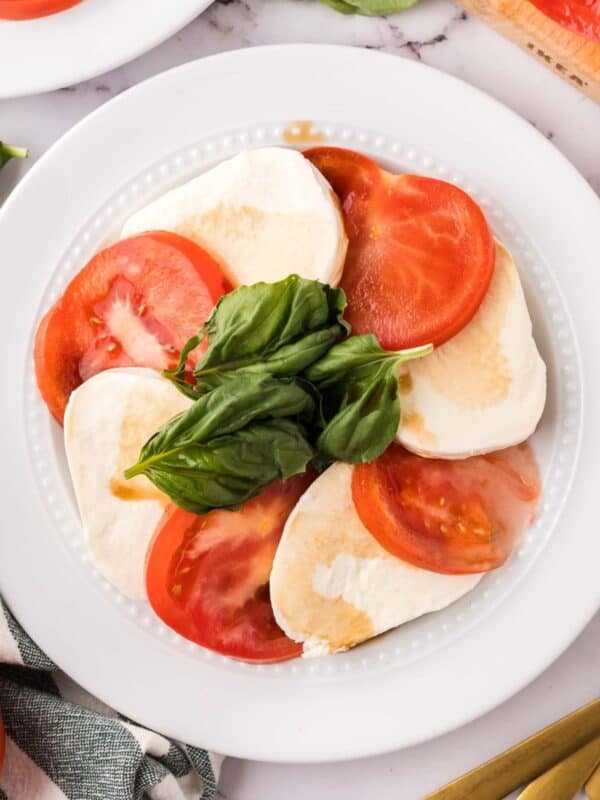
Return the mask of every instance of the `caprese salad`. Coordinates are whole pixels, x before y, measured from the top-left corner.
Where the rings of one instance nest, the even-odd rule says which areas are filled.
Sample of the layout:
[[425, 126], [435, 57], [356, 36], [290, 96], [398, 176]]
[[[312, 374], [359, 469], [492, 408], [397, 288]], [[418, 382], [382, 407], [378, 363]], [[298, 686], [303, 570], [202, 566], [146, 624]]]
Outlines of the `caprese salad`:
[[157, 615], [182, 636], [229, 657], [262, 663], [341, 651], [425, 613], [441, 609], [471, 590], [486, 572], [502, 565], [535, 515], [540, 493], [539, 471], [527, 440], [536, 428], [546, 401], [546, 368], [537, 350], [519, 275], [509, 251], [494, 238], [484, 215], [470, 196], [452, 184], [424, 176], [387, 173], [366, 155], [327, 145], [302, 152], [277, 146], [242, 152], [142, 208], [125, 223], [120, 240], [93, 256], [39, 323], [34, 354], [38, 387], [53, 417], [63, 426], [66, 453], [91, 560], [105, 579], [130, 598], [147, 599]]

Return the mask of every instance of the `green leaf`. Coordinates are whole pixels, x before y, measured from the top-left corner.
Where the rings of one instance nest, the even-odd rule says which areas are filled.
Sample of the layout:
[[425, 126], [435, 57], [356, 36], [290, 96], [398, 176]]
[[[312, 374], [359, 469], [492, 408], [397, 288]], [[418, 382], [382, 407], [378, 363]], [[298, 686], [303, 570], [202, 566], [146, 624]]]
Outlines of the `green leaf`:
[[291, 420], [282, 419], [253, 423], [234, 433], [223, 435], [202, 444], [192, 444], [177, 450], [146, 468], [145, 473], [150, 480], [179, 506], [194, 513], [201, 514], [216, 508], [233, 510], [257, 494], [276, 479], [284, 479], [305, 471], [315, 452], [304, 435], [302, 426]]
[[[268, 376], [238, 376], [213, 391], [198, 398], [190, 408], [170, 421], [148, 440], [142, 449], [138, 462], [124, 472], [127, 479], [143, 473], [177, 504], [191, 510], [219, 507], [225, 508], [242, 502], [278, 477], [284, 478], [303, 470], [313, 455], [313, 450], [306, 438], [300, 420], [313, 418], [316, 401], [301, 381], [274, 379]], [[209, 499], [218, 495], [218, 505], [209, 505]], [[224, 473], [219, 477], [220, 464]], [[219, 495], [215, 487], [222, 486]]]
[[433, 351], [432, 344], [399, 351], [389, 351], [382, 348], [374, 334], [364, 334], [350, 337], [332, 347], [325, 356], [308, 368], [304, 374], [307, 379], [321, 387], [325, 387], [338, 381], [362, 367], [373, 367], [380, 364], [392, 364], [398, 366], [403, 362], [427, 355]]
[[358, 14], [368, 16], [385, 16], [400, 12], [409, 8], [416, 4], [419, 0], [321, 0], [321, 1], [338, 11], [345, 14]]
[[[394, 352], [384, 350], [373, 334], [344, 338], [350, 331], [342, 316], [346, 303], [343, 291], [293, 275], [278, 283], [243, 286], [221, 299], [203, 329], [186, 344], [176, 369], [165, 374], [194, 402], [190, 409], [164, 426], [143, 447], [138, 463], [124, 472], [127, 478], [143, 473], [181, 507], [201, 513], [213, 508], [234, 508], [270, 483], [304, 470], [309, 460], [319, 470], [335, 460], [351, 463], [369, 462], [380, 456], [394, 438], [401, 418], [397, 371], [402, 362], [428, 354], [433, 348], [429, 346]], [[192, 376], [185, 372], [188, 356], [206, 336], [209, 343]]]
[[179, 390], [187, 396], [193, 398], [199, 395], [191, 383], [186, 380], [186, 363], [190, 354], [200, 343], [204, 337], [202, 330], [200, 333], [190, 338], [182, 349], [176, 367], [172, 370], [164, 370], [162, 374], [166, 378], [175, 384]]
[[26, 158], [28, 155], [28, 150], [25, 148], [13, 146], [0, 141], [0, 170], [11, 158]]
[[337, 410], [329, 420], [317, 441], [317, 447], [320, 454], [332, 460], [343, 461], [347, 463], [367, 463], [374, 460], [382, 454], [393, 440], [398, 429], [401, 411], [398, 389], [398, 380], [393, 365], [381, 364], [377, 368], [368, 372], [363, 369], [359, 377], [348, 380], [345, 384], [336, 386], [334, 390]]
[[257, 420], [287, 417], [311, 417], [314, 412], [314, 400], [310, 393], [299, 382], [278, 380], [265, 376], [237, 376], [237, 380], [231, 380], [213, 391], [198, 398], [190, 408], [170, 421], [149, 439], [142, 449], [138, 462], [125, 471], [125, 477], [129, 478], [142, 473], [150, 466], [158, 463], [172, 454], [193, 444], [201, 444], [217, 436], [232, 433]]
[[317, 448], [322, 455], [331, 459], [353, 463], [369, 462], [381, 455], [393, 440], [399, 425], [401, 412], [398, 388], [398, 369], [403, 362], [429, 354], [433, 349], [431, 345], [400, 351], [385, 351], [372, 333], [349, 338], [333, 346], [325, 356], [306, 370], [305, 377], [316, 386], [322, 396], [322, 414], [325, 420], [324, 428], [317, 441]]
[[346, 303], [343, 291], [318, 282], [292, 275], [276, 283], [260, 283], [240, 287], [221, 299], [201, 332], [188, 342], [182, 353], [176, 369], [164, 374], [186, 392], [185, 364], [190, 352], [199, 344], [204, 335], [208, 335], [208, 348], [198, 363], [194, 372], [197, 394], [209, 391], [220, 385], [225, 375], [242, 370], [251, 373], [278, 376], [291, 376], [299, 373], [329, 350], [332, 345], [348, 334], [349, 326], [343, 320], [343, 313]]
[[329, 6], [333, 9], [341, 13], [349, 15], [359, 13], [356, 8], [343, 0], [321, 0], [321, 2]]
[[348, 0], [353, 4], [358, 6], [362, 14], [369, 15], [375, 15], [384, 16], [400, 12], [408, 9], [416, 4], [419, 0]]

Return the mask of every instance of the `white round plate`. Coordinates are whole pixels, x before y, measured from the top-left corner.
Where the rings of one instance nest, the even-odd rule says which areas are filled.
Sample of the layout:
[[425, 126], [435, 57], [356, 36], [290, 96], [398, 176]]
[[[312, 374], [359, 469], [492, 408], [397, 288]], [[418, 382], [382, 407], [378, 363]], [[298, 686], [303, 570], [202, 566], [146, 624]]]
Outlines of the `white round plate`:
[[0, 20], [0, 98], [18, 97], [62, 88], [100, 75], [133, 59], [164, 41], [182, 28], [206, 8], [213, 0], [83, 0], [80, 4], [64, 11], [38, 19], [13, 21]]
[[[0, 298], [0, 357], [6, 382], [0, 400], [4, 444], [0, 472], [4, 529], [0, 541], [0, 586], [13, 611], [48, 654], [80, 684], [127, 715], [166, 734], [225, 753], [264, 760], [311, 761], [353, 758], [406, 746], [447, 731], [492, 708], [532, 680], [570, 643], [599, 606], [596, 459], [600, 451], [597, 305], [600, 203], [589, 187], [557, 150], [529, 125], [490, 98], [454, 79], [412, 61], [352, 48], [294, 45], [233, 52], [191, 63], [151, 79], [111, 101], [74, 128], [42, 158], [7, 201], [0, 215], [3, 274]], [[233, 662], [184, 641], [154, 618], [147, 605], [128, 602], [97, 575], [88, 562], [66, 470], [60, 432], [37, 395], [33, 374], [30, 342], [41, 313], [94, 251], [114, 237], [128, 214], [157, 194], [241, 149], [269, 144], [307, 145], [310, 139], [345, 145], [369, 153], [391, 168], [433, 174], [462, 185], [479, 200], [498, 236], [513, 250], [524, 279], [537, 339], [549, 369], [549, 401], [534, 443], [544, 482], [541, 515], [506, 566], [485, 578], [474, 592], [446, 610], [417, 620], [344, 655], [259, 667]]]

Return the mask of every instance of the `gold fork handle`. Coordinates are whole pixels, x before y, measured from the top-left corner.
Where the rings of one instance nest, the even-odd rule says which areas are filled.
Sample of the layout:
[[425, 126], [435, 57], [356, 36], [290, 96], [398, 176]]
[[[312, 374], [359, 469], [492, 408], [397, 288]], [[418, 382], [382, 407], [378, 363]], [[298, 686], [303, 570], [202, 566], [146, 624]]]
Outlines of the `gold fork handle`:
[[562, 800], [572, 800], [583, 786], [585, 782], [600, 761], [600, 737], [597, 737], [538, 777], [523, 790], [519, 796], [518, 800]]
[[588, 800], [600, 800], [600, 767], [597, 767], [585, 785], [585, 789]]
[[500, 800], [515, 790], [524, 785], [596, 737], [600, 735], [600, 698], [579, 709], [517, 745], [430, 795], [424, 800]]

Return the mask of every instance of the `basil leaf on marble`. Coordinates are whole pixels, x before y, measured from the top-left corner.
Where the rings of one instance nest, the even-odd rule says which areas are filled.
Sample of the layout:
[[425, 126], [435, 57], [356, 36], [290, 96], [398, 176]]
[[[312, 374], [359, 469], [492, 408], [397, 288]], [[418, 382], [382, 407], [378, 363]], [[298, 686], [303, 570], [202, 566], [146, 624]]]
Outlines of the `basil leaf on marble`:
[[13, 158], [26, 158], [28, 155], [28, 149], [7, 144], [0, 141], [0, 169], [10, 160]]
[[367, 16], [387, 16], [407, 9], [416, 4], [419, 0], [320, 0], [325, 4], [338, 11], [345, 14], [357, 14]]
[[339, 12], [347, 15], [359, 13], [355, 6], [351, 5], [343, 0], [321, 0], [321, 2], [327, 5], [333, 9]]

